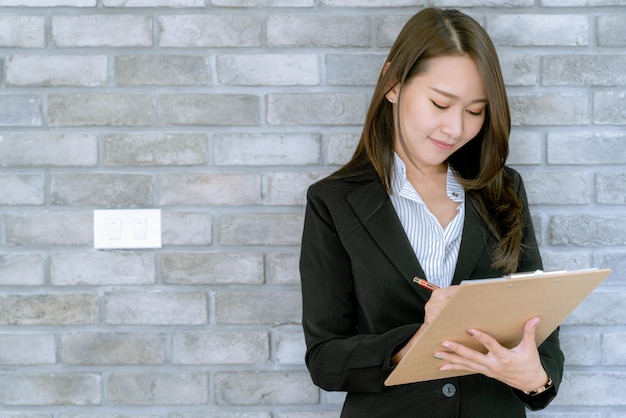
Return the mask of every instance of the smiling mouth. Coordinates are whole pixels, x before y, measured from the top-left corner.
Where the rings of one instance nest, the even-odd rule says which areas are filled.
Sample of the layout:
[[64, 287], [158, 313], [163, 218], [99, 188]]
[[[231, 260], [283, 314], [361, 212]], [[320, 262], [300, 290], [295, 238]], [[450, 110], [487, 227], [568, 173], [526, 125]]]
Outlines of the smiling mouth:
[[442, 150], [449, 150], [453, 148], [454, 146], [454, 144], [450, 144], [440, 141], [434, 139], [429, 137], [429, 138], [431, 141], [435, 146], [436, 147]]

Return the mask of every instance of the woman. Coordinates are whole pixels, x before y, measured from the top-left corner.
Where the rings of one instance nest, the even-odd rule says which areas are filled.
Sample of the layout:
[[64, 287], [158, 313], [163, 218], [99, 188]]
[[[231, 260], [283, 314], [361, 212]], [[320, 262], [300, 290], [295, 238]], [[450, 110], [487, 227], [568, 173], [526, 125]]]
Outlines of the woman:
[[[542, 409], [554, 398], [562, 377], [563, 359], [556, 331], [537, 349], [533, 335], [540, 318], [527, 321], [522, 342], [512, 349], [505, 348], [479, 329], [467, 331], [489, 351], [485, 355], [450, 341], [433, 355], [442, 360], [442, 370], [468, 370], [476, 374], [385, 388], [385, 379], [415, 340], [421, 326], [434, 318], [462, 280], [497, 277], [519, 271], [533, 271], [542, 267], [520, 174], [504, 165], [508, 152], [510, 117], [504, 86], [494, 46], [478, 22], [457, 11], [428, 8], [418, 13], [406, 24], [393, 45], [374, 92], [360, 141], [351, 161], [334, 174], [309, 188], [300, 262], [303, 299], [303, 325], [307, 346], [306, 362], [315, 384], [328, 391], [348, 391], [341, 417], [525, 417], [525, 408]], [[441, 287], [431, 293], [412, 282], [413, 277], [420, 276]]]

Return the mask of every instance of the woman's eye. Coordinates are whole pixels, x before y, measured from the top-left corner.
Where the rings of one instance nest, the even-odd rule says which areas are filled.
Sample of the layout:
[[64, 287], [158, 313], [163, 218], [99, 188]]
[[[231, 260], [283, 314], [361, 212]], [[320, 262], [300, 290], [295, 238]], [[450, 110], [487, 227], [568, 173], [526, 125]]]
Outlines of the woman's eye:
[[449, 106], [444, 106], [439, 104], [432, 100], [431, 99], [432, 104], [438, 109], [443, 110], [445, 110], [449, 108]]
[[470, 115], [475, 116], [481, 116], [483, 113], [483, 109], [477, 111], [467, 110], [467, 111]]

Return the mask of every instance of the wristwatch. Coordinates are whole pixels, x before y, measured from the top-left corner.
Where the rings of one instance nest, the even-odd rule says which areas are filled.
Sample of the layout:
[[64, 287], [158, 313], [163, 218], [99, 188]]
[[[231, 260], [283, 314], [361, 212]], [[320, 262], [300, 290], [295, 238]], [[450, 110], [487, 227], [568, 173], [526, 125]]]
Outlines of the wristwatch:
[[543, 386], [536, 389], [532, 391], [523, 391], [524, 394], [531, 396], [535, 396], [540, 394], [551, 388], [553, 386], [553, 382], [552, 380], [548, 375], [548, 379], [547, 381]]

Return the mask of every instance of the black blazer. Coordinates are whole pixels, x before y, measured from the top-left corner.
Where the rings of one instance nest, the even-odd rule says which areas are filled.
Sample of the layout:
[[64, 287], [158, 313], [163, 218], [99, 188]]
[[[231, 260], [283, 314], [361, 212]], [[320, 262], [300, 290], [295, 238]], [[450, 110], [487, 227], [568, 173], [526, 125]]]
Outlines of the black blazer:
[[[481, 375], [475, 375], [390, 387], [385, 387], [383, 382], [392, 370], [390, 362], [392, 356], [416, 331], [424, 319], [424, 306], [431, 293], [412, 283], [412, 278], [424, 274], [380, 179], [373, 168], [362, 175], [340, 179], [325, 179], [311, 186], [308, 192], [300, 264], [303, 304], [303, 325], [307, 347], [306, 363], [315, 384], [328, 391], [348, 391], [341, 417], [369, 418], [436, 417], [525, 417], [525, 407], [540, 409], [546, 406], [556, 394], [563, 373], [563, 355], [559, 347], [557, 329], [539, 348], [542, 364], [554, 382], [554, 388], [536, 397], [530, 397], [499, 382]], [[501, 277], [502, 272], [492, 268], [489, 252], [495, 241], [468, 198], [459, 256], [453, 279], [455, 285], [466, 279]], [[525, 208], [523, 248], [519, 271], [533, 271], [542, 267], [521, 178], [516, 171], [506, 167], [506, 172], [514, 179], [519, 197]]]

